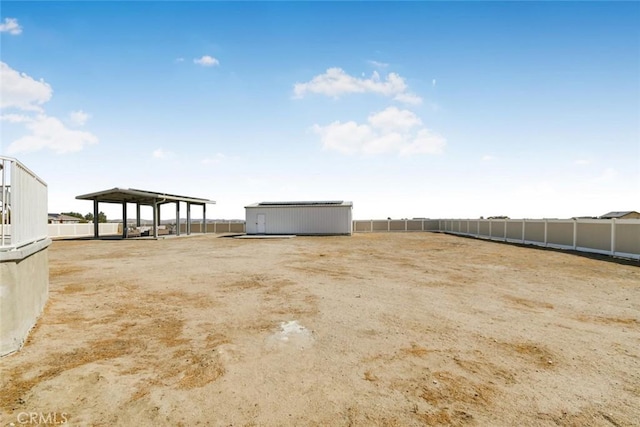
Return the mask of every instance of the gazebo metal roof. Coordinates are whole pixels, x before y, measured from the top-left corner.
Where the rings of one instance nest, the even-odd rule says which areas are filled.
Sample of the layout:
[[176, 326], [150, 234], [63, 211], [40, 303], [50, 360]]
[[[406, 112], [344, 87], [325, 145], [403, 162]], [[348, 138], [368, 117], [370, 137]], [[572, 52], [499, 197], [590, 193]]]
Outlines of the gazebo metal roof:
[[215, 204], [216, 202], [212, 200], [187, 196], [175, 195], [166, 193], [162, 193], [144, 190], [121, 188], [116, 188], [78, 196], [75, 198], [81, 200], [98, 200], [99, 202], [118, 203], [136, 203], [152, 205], [153, 203], [176, 202], [186, 202], [196, 204]]

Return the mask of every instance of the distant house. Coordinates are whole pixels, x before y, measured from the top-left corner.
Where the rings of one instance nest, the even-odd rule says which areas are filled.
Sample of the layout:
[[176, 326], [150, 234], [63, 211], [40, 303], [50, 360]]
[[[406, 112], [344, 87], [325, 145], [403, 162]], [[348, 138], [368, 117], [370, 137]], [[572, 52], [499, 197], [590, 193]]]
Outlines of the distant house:
[[80, 218], [62, 214], [52, 213], [48, 213], [48, 224], [74, 224], [79, 223], [83, 220]]
[[640, 219], [640, 213], [636, 211], [613, 211], [599, 217], [601, 219]]

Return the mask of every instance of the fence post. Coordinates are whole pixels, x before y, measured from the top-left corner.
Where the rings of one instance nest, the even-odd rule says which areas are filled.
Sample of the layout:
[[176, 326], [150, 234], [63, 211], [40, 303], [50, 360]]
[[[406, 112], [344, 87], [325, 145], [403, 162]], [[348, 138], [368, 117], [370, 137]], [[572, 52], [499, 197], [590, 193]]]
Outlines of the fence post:
[[573, 249], [576, 250], [577, 246], [577, 221], [578, 220], [574, 219], [573, 228]]
[[503, 238], [506, 243], [507, 240], [507, 221], [509, 220], [505, 219], [504, 222], [504, 236]]
[[615, 247], [616, 243], [615, 232], [616, 219], [612, 217], [611, 222], [611, 255], [615, 255]]

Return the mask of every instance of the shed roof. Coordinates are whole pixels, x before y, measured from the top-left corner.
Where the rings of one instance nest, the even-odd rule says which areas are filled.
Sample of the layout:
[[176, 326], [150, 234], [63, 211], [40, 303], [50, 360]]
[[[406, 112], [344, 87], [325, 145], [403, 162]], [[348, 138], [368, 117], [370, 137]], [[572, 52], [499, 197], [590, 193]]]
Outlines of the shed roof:
[[629, 214], [633, 213], [637, 214], [639, 212], [633, 211], [613, 211], [599, 217], [602, 219], [606, 219], [619, 218]]
[[276, 207], [346, 207], [344, 206], [352, 207], [354, 203], [347, 201], [283, 201], [273, 202], [267, 201], [252, 204], [244, 207], [246, 208], [269, 207], [267, 208]]
[[122, 202], [133, 203], [148, 204], [170, 202], [187, 202], [195, 204], [215, 204], [216, 202], [208, 199], [177, 195], [136, 189], [121, 188], [117, 188], [77, 196], [76, 199], [83, 200], [96, 200], [100, 202], [115, 203], [124, 203]]

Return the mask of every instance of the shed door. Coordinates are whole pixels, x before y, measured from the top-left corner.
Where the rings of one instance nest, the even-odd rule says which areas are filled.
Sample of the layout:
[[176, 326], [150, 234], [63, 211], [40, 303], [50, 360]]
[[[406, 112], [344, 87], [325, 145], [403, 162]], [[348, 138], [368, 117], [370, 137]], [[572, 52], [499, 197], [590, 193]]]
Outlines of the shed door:
[[266, 214], [257, 214], [257, 228], [256, 232], [259, 234], [265, 234], [266, 232]]

